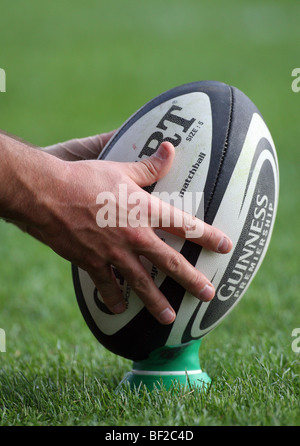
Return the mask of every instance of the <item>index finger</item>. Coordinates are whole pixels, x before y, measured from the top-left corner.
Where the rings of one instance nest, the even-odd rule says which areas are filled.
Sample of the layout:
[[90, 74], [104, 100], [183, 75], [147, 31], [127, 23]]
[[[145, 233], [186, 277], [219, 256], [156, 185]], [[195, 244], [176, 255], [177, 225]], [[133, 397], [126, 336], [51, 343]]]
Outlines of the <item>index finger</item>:
[[188, 240], [200, 245], [209, 250], [220, 253], [228, 253], [232, 248], [232, 242], [223, 231], [213, 226], [208, 224], [194, 216], [175, 207], [159, 199], [155, 196], [151, 194], [151, 226], [161, 229], [167, 232]]

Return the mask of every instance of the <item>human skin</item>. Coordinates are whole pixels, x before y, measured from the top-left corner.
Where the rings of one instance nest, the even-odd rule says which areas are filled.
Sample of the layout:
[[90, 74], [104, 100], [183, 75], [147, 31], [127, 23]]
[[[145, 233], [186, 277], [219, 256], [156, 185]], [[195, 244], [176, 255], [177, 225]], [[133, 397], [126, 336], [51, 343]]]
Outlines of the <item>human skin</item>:
[[[112, 269], [112, 265], [117, 268], [153, 316], [164, 325], [174, 322], [176, 314], [166, 298], [156, 286], [150, 275], [140, 261], [140, 256], [144, 256], [166, 274], [174, 279], [192, 294], [201, 300], [208, 301], [212, 299], [215, 291], [212, 285], [202, 272], [195, 269], [182, 255], [162, 241], [151, 226], [134, 228], [129, 225], [125, 227], [99, 227], [95, 221], [100, 206], [96, 203], [98, 194], [103, 191], [112, 191], [118, 203], [119, 184], [126, 185], [129, 194], [136, 192], [144, 194], [146, 206], [153, 212], [157, 212], [158, 228], [187, 239], [187, 228], [191, 221], [187, 215], [183, 215], [183, 226], [177, 227], [171, 219], [170, 227], [161, 227], [161, 212], [171, 212], [171, 206], [160, 201], [158, 206], [150, 207], [153, 197], [141, 188], [155, 182], [167, 174], [171, 167], [176, 151], [170, 142], [163, 142], [156, 153], [147, 159], [134, 163], [122, 163], [95, 159], [114, 132], [80, 140], [75, 140], [41, 149], [30, 145], [4, 133], [0, 133], [0, 217], [12, 222], [51, 248], [59, 255], [86, 271], [90, 275], [101, 295], [106, 306], [114, 313], [121, 313], [126, 310], [126, 303], [119, 287]], [[190, 239], [195, 243], [215, 252], [226, 253], [232, 248], [232, 244], [222, 231], [194, 218], [192, 223], [200, 228], [201, 236]]]

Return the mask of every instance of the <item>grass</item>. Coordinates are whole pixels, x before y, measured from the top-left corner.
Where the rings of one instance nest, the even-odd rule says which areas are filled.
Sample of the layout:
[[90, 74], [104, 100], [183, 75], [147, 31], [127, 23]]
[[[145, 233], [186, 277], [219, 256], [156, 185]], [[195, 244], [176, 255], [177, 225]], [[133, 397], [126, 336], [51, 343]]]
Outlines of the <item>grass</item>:
[[46, 6], [37, 0], [16, 1], [0, 6], [0, 67], [6, 70], [7, 92], [0, 94], [1, 128], [39, 145], [109, 130], [118, 126], [139, 107], [156, 95], [179, 84], [195, 80], [216, 79], [235, 85], [251, 97], [264, 115], [273, 136], [278, 152], [281, 179], [280, 204], [272, 242], [263, 265], [244, 298], [223, 323], [205, 338], [201, 347], [201, 365], [212, 378], [212, 385], [206, 392], [190, 389], [181, 389], [115, 393], [116, 386], [132, 365], [129, 361], [111, 354], [98, 344], [88, 329], [78, 309], [71, 282], [70, 265], [47, 248], [4, 222], [0, 222], [0, 327], [6, 331], [6, 353], [0, 353], [0, 425], [92, 425], [115, 426], [149, 425], [166, 426], [229, 425], [300, 425], [299, 396], [299, 355], [292, 351], [292, 330], [300, 325], [299, 227], [300, 206], [298, 191], [300, 157], [298, 116], [300, 95], [291, 91], [291, 70], [299, 64], [298, 54], [300, 5], [291, 0], [274, 2], [245, 1], [209, 2], [169, 0], [144, 3], [130, 0], [125, 3], [118, 0], [109, 3], [93, 1], [81, 2], [53, 1]]
[[[1, 372], [1, 399], [3, 406], [1, 417], [1, 425], [48, 425], [161, 426], [234, 425], [297, 425], [299, 421], [299, 401], [297, 395], [299, 391], [299, 375], [295, 374], [296, 362], [283, 353], [280, 347], [269, 348], [269, 339], [261, 338], [259, 346], [251, 345], [251, 341], [256, 341], [255, 336], [245, 337], [242, 342], [231, 342], [221, 348], [205, 348], [206, 366], [210, 365], [213, 378], [212, 386], [205, 392], [192, 389], [154, 390], [152, 393], [143, 388], [139, 393], [126, 390], [116, 394], [114, 389], [128, 366], [127, 361], [112, 356], [100, 348], [93, 346], [86, 351], [79, 346], [71, 350], [69, 345], [61, 342], [51, 351], [39, 351], [39, 355], [25, 354], [10, 359], [11, 365]], [[208, 359], [208, 355], [214, 358]]]

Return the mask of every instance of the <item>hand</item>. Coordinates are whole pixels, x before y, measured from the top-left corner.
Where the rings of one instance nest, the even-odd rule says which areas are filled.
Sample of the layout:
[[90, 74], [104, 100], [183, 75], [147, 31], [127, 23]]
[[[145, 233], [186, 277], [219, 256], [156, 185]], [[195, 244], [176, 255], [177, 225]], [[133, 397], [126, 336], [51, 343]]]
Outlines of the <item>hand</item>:
[[[145, 160], [134, 163], [121, 163], [106, 161], [90, 161], [66, 162], [60, 161], [63, 181], [53, 185], [50, 196], [48, 191], [46, 217], [42, 225], [29, 227], [28, 232], [40, 239], [60, 255], [88, 272], [99, 291], [107, 307], [114, 313], [120, 313], [126, 310], [126, 304], [111, 267], [112, 264], [117, 268], [143, 302], [151, 314], [163, 324], [172, 323], [176, 316], [166, 297], [158, 289], [140, 261], [139, 256], [144, 256], [166, 274], [174, 279], [195, 296], [202, 300], [207, 301], [213, 298], [214, 292], [213, 286], [203, 274], [195, 269], [183, 256], [165, 243], [156, 235], [155, 228], [151, 227], [149, 214], [149, 226], [135, 228], [129, 227], [112, 227], [108, 226], [101, 228], [96, 224], [97, 213], [101, 208], [97, 202], [97, 197], [100, 192], [109, 191], [119, 203], [119, 184], [126, 185], [128, 194], [138, 192], [143, 195], [145, 206], [150, 210], [153, 197], [141, 188], [150, 185], [165, 175], [171, 167], [175, 152], [173, 145], [165, 141], [154, 155]], [[206, 248], [218, 252], [228, 253], [232, 245], [223, 232], [196, 219], [194, 220], [202, 235], [191, 240]], [[186, 237], [184, 218], [182, 227], [171, 226], [163, 229], [182, 237]], [[172, 207], [161, 201], [158, 219], [160, 228], [162, 220], [161, 216], [163, 212], [172, 212]], [[117, 212], [122, 211], [118, 207]]]
[[[46, 244], [63, 257], [88, 272], [102, 296], [105, 303], [112, 312], [119, 313], [126, 309], [126, 305], [113, 273], [111, 265], [117, 268], [144, 303], [152, 315], [162, 323], [167, 324], [173, 322], [176, 315], [166, 298], [155, 285], [152, 279], [140, 261], [140, 256], [144, 256], [166, 274], [175, 280], [191, 293], [200, 299], [207, 301], [213, 297], [214, 289], [206, 277], [192, 266], [182, 255], [162, 241], [156, 234], [151, 222], [153, 216], [158, 227], [187, 239], [187, 231], [194, 227], [201, 230], [198, 238], [192, 238], [193, 242], [213, 251], [225, 253], [231, 250], [232, 244], [221, 231], [175, 209], [144, 191], [142, 187], [152, 184], [165, 175], [171, 167], [175, 152], [174, 146], [165, 141], [153, 156], [136, 163], [126, 163], [92, 160], [75, 162], [65, 161], [44, 151], [32, 147], [0, 131], [0, 152], [2, 156], [0, 166], [0, 217], [12, 222], [26, 230], [30, 234]], [[97, 223], [97, 218], [104, 207], [96, 202], [100, 192], [109, 192], [119, 204], [119, 185], [127, 186], [128, 197], [138, 192], [144, 210], [150, 210], [148, 227], [116, 226], [108, 226], [100, 228]], [[182, 225], [178, 228], [172, 219], [169, 227], [164, 227], [162, 215], [174, 215], [182, 214]], [[126, 215], [129, 217], [130, 205]]]
[[47, 153], [56, 156], [56, 157], [66, 161], [75, 161], [82, 160], [97, 159], [102, 150], [112, 136], [115, 132], [115, 130], [110, 132], [84, 138], [79, 139], [77, 138], [68, 141], [45, 147], [42, 150]]

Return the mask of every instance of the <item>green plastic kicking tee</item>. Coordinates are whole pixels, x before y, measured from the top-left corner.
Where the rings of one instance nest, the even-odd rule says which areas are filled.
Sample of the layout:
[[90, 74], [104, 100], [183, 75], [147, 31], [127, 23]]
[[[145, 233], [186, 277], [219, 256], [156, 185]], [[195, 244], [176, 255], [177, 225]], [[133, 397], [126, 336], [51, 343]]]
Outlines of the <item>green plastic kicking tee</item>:
[[151, 391], [155, 386], [158, 387], [162, 386], [168, 389], [173, 385], [180, 384], [184, 386], [202, 388], [208, 386], [211, 381], [210, 377], [200, 369], [199, 349], [202, 340], [196, 340], [189, 343], [175, 346], [165, 346], [155, 350], [150, 354], [148, 359], [134, 362], [132, 370], [125, 375], [119, 386], [129, 384], [130, 388], [138, 388], [144, 385]]

